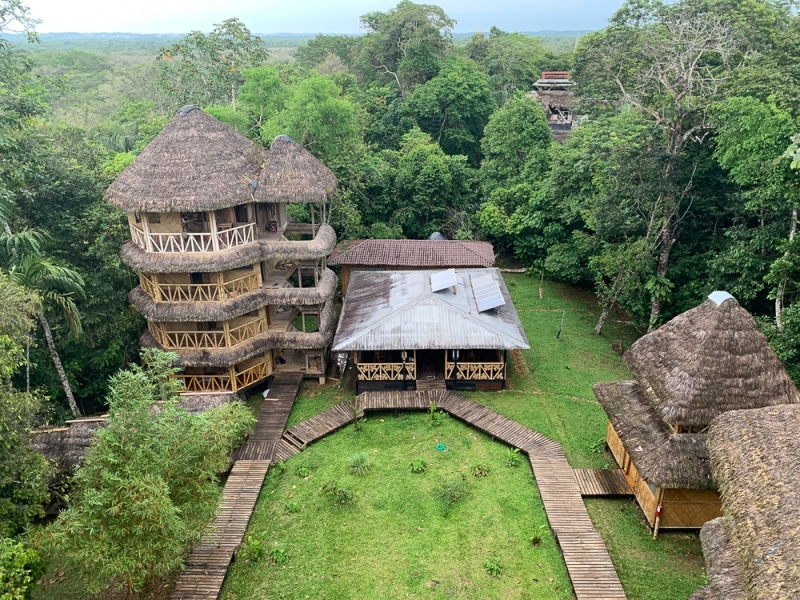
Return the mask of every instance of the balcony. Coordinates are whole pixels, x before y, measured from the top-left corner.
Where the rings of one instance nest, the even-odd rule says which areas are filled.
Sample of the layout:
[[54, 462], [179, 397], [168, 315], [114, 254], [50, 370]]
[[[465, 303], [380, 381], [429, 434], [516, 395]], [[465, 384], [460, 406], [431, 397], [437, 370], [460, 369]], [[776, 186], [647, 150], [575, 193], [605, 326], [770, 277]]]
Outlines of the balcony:
[[163, 323], [149, 322], [149, 331], [160, 346], [166, 350], [206, 350], [228, 348], [233, 347], [268, 331], [269, 327], [265, 318], [260, 316], [244, 317], [222, 322], [220, 328], [207, 330], [188, 329], [178, 329], [172, 327], [188, 325], [183, 323]]
[[415, 363], [357, 363], [358, 379], [364, 381], [391, 381], [416, 380], [416, 368]]
[[228, 368], [218, 369], [219, 373], [187, 373], [179, 374], [178, 378], [184, 382], [184, 391], [194, 393], [234, 393], [261, 381], [273, 373], [273, 361], [271, 352], [263, 356], [259, 356]]
[[195, 233], [185, 232], [170, 232], [164, 233], [148, 232], [131, 222], [130, 227], [133, 242], [142, 249], [154, 253], [203, 253], [216, 252], [254, 242], [257, 238], [257, 228], [256, 223], [233, 224], [218, 224], [212, 222], [211, 231]]
[[458, 362], [457, 363], [445, 362], [445, 379], [450, 380], [452, 379], [470, 381], [497, 381], [505, 379], [505, 363], [501, 362], [481, 363]]
[[186, 284], [178, 284], [160, 283], [157, 276], [140, 273], [141, 288], [156, 302], [220, 302], [235, 298], [258, 289], [262, 285], [257, 270], [242, 275], [224, 273], [214, 274], [218, 281], [214, 283]]

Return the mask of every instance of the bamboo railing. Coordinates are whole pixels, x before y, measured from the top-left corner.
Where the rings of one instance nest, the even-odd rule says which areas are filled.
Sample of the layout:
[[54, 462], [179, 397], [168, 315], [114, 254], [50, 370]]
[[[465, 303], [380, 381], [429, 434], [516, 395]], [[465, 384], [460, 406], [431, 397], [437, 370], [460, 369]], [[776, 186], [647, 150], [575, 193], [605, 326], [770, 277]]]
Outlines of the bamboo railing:
[[364, 381], [385, 381], [412, 380], [416, 380], [416, 367], [415, 363], [358, 363], [358, 379]]
[[488, 362], [480, 363], [460, 362], [454, 363], [450, 362], [446, 362], [445, 367], [445, 379], [472, 380], [504, 380], [505, 363], [501, 362]]
[[245, 223], [230, 228], [214, 232], [191, 233], [184, 232], [148, 233], [131, 224], [130, 229], [133, 242], [146, 251], [158, 253], [205, 253], [223, 250], [256, 241], [256, 223]]
[[218, 302], [234, 298], [257, 289], [260, 284], [258, 273], [254, 271], [243, 276], [226, 282], [202, 284], [164, 284], [155, 282], [145, 274], [140, 274], [141, 285], [144, 291], [157, 302]]
[[267, 331], [268, 326], [266, 320], [262, 318], [257, 318], [234, 327], [230, 327], [228, 322], [223, 323], [223, 329], [211, 331], [187, 330], [167, 330], [162, 323], [149, 322], [150, 333], [164, 349], [215, 349], [232, 347]]

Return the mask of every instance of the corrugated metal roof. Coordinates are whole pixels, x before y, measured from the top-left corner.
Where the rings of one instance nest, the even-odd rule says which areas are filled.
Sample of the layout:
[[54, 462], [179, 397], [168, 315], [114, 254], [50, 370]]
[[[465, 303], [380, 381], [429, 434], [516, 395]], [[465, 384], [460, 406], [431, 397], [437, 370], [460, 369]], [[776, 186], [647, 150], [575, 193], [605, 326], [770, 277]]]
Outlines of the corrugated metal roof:
[[443, 267], [493, 267], [495, 258], [492, 245], [487, 242], [464, 241], [396, 240], [373, 239], [375, 240], [354, 240], [338, 244], [326, 263], [330, 265], [382, 266], [389, 267], [424, 267], [432, 268]]
[[[430, 277], [433, 271], [360, 271], [352, 274], [332, 349], [338, 351], [441, 349], [529, 349], [527, 339], [499, 269], [456, 269], [457, 285], [455, 295], [449, 288], [436, 293], [431, 292]], [[505, 302], [495, 313], [479, 313], [469, 278], [491, 275], [497, 283]]]

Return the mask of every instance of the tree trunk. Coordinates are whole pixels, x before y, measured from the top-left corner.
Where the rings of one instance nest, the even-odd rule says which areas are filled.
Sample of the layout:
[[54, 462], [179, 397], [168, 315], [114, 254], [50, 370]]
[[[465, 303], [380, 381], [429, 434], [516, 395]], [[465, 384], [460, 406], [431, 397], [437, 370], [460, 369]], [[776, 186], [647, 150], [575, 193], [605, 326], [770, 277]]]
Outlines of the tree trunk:
[[[784, 277], [778, 287], [775, 304], [776, 318], [776, 327], [779, 333], [783, 333], [784, 327], [782, 316], [783, 301], [784, 297], [786, 282], [786, 277]], [[791, 244], [794, 240], [796, 235], [798, 216], [798, 209], [794, 205], [792, 213], [789, 236], [789, 241], [790, 245], [784, 254], [784, 261], [789, 257], [791, 250]]]
[[[669, 217], [662, 234], [662, 241], [656, 271], [656, 277], [661, 278], [665, 277], [668, 268], [671, 249], [675, 241], [672, 229], [672, 217]], [[660, 302], [660, 298], [657, 292], [653, 294], [651, 306], [651, 313], [648, 328], [648, 332], [653, 331], [660, 315], [661, 306]]]
[[30, 391], [30, 343], [29, 339], [26, 343], [26, 392], [29, 393]]
[[75, 401], [71, 388], [56, 349], [54, 343], [50, 326], [42, 312], [38, 316], [41, 324], [44, 330], [45, 336], [49, 350], [69, 403], [70, 408], [76, 417], [82, 416]]
[[600, 317], [593, 331], [593, 335], [601, 335], [605, 323], [612, 309], [623, 289], [626, 280], [630, 271], [624, 270], [619, 272], [609, 293], [604, 300]]

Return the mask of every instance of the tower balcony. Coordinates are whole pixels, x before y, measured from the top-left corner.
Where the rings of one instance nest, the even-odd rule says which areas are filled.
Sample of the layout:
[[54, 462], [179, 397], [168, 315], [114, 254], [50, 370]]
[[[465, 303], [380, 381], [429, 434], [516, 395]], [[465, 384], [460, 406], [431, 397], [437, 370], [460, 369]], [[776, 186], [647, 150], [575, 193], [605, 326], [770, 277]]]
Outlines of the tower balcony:
[[184, 392], [193, 393], [235, 393], [261, 381], [272, 374], [275, 366], [272, 351], [270, 351], [228, 367], [210, 368], [188, 368], [177, 377], [184, 382]]
[[153, 337], [164, 350], [205, 350], [231, 348], [266, 332], [270, 329], [265, 310], [261, 309], [254, 315], [250, 314], [223, 322], [179, 323], [165, 323], [149, 322], [148, 327]]

